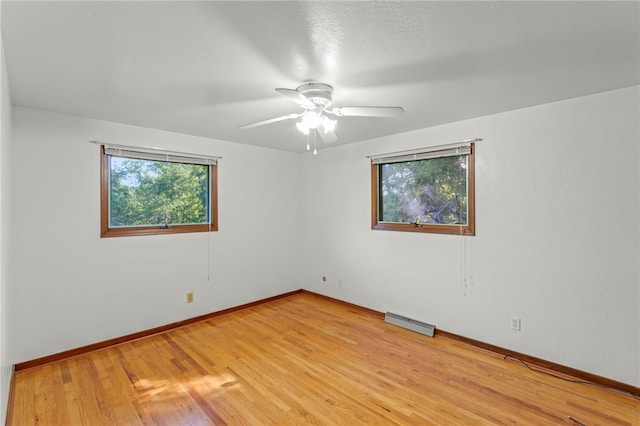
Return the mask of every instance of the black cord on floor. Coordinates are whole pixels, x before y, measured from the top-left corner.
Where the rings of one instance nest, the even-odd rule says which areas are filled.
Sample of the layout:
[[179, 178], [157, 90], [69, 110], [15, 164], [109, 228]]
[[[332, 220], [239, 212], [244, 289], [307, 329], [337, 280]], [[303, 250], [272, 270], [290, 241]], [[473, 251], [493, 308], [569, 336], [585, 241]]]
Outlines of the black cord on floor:
[[587, 425], [578, 421], [571, 416], [568, 416], [569, 421], [570, 420], [575, 424], [579, 426], [587, 426]]
[[[531, 371], [538, 373], [543, 374], [572, 383], [589, 385], [609, 390], [613, 390], [624, 394], [630, 396], [636, 400], [640, 400], [640, 397], [628, 391], [614, 387], [610, 386], [603, 385], [587, 381], [573, 379], [542, 370], [531, 367], [529, 364], [517, 357], [510, 355], [504, 355], [503, 360], [512, 359], [518, 362], [527, 368]], [[569, 417], [572, 421], [576, 422], [570, 415]], [[581, 425], [583, 424], [578, 422], [576, 424]]]

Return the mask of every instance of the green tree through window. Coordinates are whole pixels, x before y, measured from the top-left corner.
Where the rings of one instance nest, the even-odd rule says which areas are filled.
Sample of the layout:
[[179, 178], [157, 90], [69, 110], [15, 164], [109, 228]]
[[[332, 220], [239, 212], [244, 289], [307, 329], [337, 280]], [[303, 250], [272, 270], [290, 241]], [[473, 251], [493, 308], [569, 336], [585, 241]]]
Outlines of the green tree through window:
[[423, 160], [385, 164], [381, 165], [380, 170], [381, 176], [382, 208], [381, 221], [390, 222], [411, 222], [441, 224], [467, 224], [467, 191], [466, 156], [460, 157], [447, 157]]
[[102, 208], [101, 233], [102, 237], [212, 231], [217, 230], [216, 217], [217, 210], [216, 177], [217, 166], [213, 164], [195, 164], [185, 161], [158, 161], [154, 159], [136, 158], [109, 154], [102, 152]]
[[423, 153], [376, 158], [372, 163], [372, 229], [452, 234], [475, 235], [474, 212], [475, 204], [474, 181], [474, 147], [471, 143], [465, 150], [451, 149], [440, 151], [427, 151]]
[[207, 201], [209, 189], [208, 166], [200, 165], [111, 157], [110, 178], [110, 227], [132, 226], [196, 224], [208, 223], [208, 205]]

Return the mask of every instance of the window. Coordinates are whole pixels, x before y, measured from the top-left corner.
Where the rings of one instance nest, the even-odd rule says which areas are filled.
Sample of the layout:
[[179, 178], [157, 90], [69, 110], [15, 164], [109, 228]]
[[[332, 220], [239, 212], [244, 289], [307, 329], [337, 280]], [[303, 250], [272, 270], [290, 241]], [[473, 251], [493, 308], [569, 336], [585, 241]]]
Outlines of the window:
[[132, 148], [115, 146], [103, 146], [101, 156], [101, 237], [107, 237], [217, 231], [217, 159], [213, 157], [199, 157], [186, 154], [166, 153], [157, 150]]
[[372, 229], [415, 232], [466, 235], [475, 235], [474, 156], [474, 143], [469, 143], [447, 149], [429, 150], [372, 157], [371, 174], [372, 208]]

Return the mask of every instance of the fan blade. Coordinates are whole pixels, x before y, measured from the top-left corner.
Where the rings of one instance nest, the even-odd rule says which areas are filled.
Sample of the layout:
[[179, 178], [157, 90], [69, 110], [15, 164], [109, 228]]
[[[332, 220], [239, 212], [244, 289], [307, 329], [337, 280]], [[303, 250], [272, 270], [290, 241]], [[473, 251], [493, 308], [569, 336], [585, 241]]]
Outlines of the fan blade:
[[283, 88], [276, 88], [275, 90], [279, 93], [295, 102], [297, 104], [304, 108], [314, 108], [316, 105], [312, 102], [305, 96], [301, 93], [296, 90]]
[[330, 112], [337, 116], [352, 116], [375, 117], [394, 117], [402, 115], [404, 111], [403, 107], [335, 107]]
[[251, 123], [243, 125], [238, 127], [238, 129], [244, 129], [256, 127], [272, 123], [289, 119], [294, 119], [299, 117], [304, 113], [293, 113], [273, 118], [256, 122]]
[[317, 130], [320, 137], [325, 144], [329, 144], [337, 142], [337, 136], [333, 130], [326, 132]]

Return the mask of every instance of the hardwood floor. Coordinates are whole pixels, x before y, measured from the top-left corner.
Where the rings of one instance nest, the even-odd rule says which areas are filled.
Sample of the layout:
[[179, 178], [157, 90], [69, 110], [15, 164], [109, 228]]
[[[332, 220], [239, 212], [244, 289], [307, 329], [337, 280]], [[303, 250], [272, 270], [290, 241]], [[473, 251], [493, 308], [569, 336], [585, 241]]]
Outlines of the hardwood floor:
[[442, 337], [430, 338], [385, 323], [377, 316], [305, 293], [301, 293], [132, 342], [16, 373], [12, 416], [6, 424], [19, 426], [32, 425], [267, 425], [312, 424], [345, 425], [372, 424], [430, 425], [497, 424], [640, 425], [640, 401], [632, 396], [595, 386], [573, 383], [532, 371], [516, 361]]

